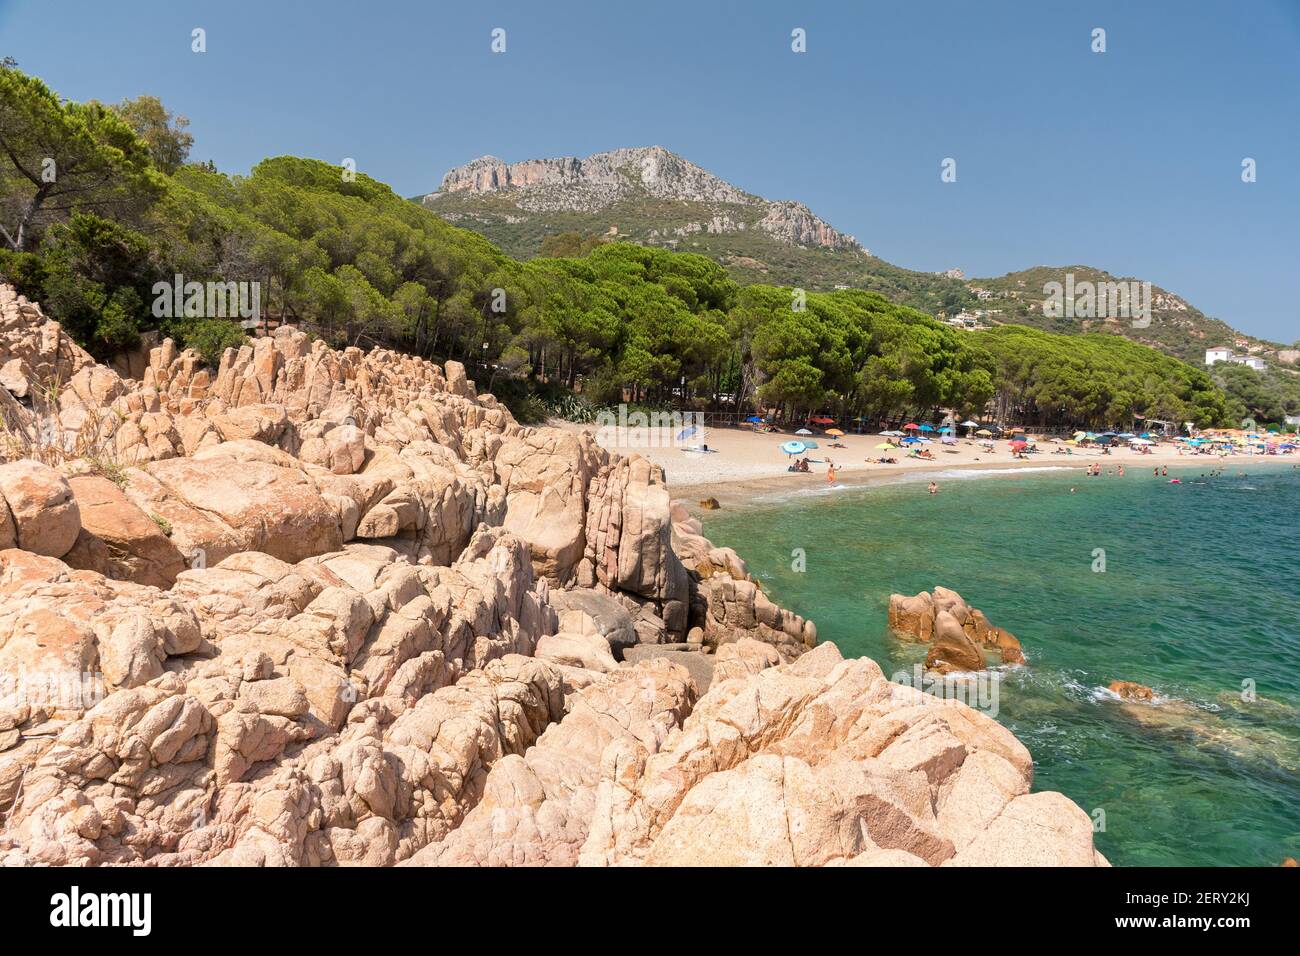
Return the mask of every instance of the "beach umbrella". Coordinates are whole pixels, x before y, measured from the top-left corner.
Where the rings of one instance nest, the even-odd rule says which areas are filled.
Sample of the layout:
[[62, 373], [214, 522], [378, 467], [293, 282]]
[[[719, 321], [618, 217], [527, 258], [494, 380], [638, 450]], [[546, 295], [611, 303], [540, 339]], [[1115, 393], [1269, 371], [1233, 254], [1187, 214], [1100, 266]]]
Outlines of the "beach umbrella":
[[763, 418], [755, 415], [751, 415], [745, 419], [746, 422], [751, 423], [761, 423], [765, 420]]
[[976, 430], [975, 434], [981, 436], [991, 436], [992, 432], [986, 429], [981, 429], [977, 431]]
[[908, 423], [903, 426], [903, 430], [916, 430], [922, 427], [915, 423]]
[[802, 453], [806, 450], [806, 445], [800, 441], [791, 440], [783, 443], [779, 446], [781, 451], [790, 456]]
[[677, 436], [677, 441], [681, 441], [686, 439], [697, 433], [699, 430], [698, 426], [692, 425], [682, 430]]
[[826, 434], [831, 436], [840, 437], [844, 436], [844, 432], [836, 428], [826, 430]]
[[1015, 448], [1023, 448], [1028, 446], [1028, 442], [1021, 440], [1014, 440], [1010, 442], [1010, 447]]
[[944, 426], [939, 429], [940, 434], [950, 434], [953, 432], [953, 428], [950, 426]]
[[1124, 439], [1129, 439], [1137, 437], [1135, 433], [1127, 432], [1118, 435], [1117, 437]]
[[932, 432], [935, 430], [934, 427], [928, 424], [923, 424], [919, 426], [918, 430], [924, 432]]
[[813, 434], [810, 430], [805, 428], [801, 428], [794, 433], [797, 435], [805, 436]]
[[980, 445], [991, 448], [994, 443], [988, 439], [984, 439], [979, 442]]
[[1151, 441], [1146, 439], [1140, 438], [1134, 438], [1130, 440], [1130, 445], [1134, 445], [1145, 446], [1153, 444]]
[[813, 423], [821, 425], [834, 424], [834, 419], [822, 416], [814, 417], [809, 420]]
[[811, 439], [802, 439], [801, 442], [805, 447], [807, 449], [815, 449], [819, 447], [817, 442]]
[[910, 436], [902, 439], [902, 443], [909, 444], [913, 444], [918, 443], [923, 440], [918, 437], [914, 437]]
[[978, 422], [972, 420], [968, 420], [960, 424], [963, 427], [969, 427], [974, 428], [979, 426]]
[[880, 443], [873, 447], [879, 450], [889, 450], [894, 448], [895, 446], [891, 444], [887, 443]]

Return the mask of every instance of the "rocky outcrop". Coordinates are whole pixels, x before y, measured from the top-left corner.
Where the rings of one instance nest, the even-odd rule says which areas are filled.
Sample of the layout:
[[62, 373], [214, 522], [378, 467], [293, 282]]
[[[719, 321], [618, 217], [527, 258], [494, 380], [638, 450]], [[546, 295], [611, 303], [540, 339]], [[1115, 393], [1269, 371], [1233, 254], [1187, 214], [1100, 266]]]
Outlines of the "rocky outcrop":
[[962, 705], [936, 704], [921, 692], [891, 684], [870, 660], [844, 661], [828, 643], [791, 663], [716, 684], [674, 734], [654, 752], [628, 744], [605, 751], [591, 824], [579, 859], [585, 865], [682, 865], [707, 860], [713, 865], [979, 865], [999, 853], [999, 863], [1019, 865], [1105, 863], [1093, 847], [1090, 818], [1059, 794], [1028, 794], [1033, 764], [1022, 745], [995, 721]]
[[[3, 341], [20, 364], [7, 366], [0, 403], [17, 436], [0, 454], [0, 595], [0, 863], [15, 865], [516, 865], [754, 863], [885, 865], [1095, 863], [1090, 825], [1060, 794], [1029, 794], [1031, 759], [1012, 735], [986, 716], [886, 682], [872, 661], [841, 661], [833, 645], [817, 646], [814, 624], [773, 603], [733, 550], [715, 547], [670, 495], [661, 470], [639, 456], [621, 457], [568, 430], [522, 428], [453, 361], [441, 367], [387, 351], [332, 350], [288, 327], [225, 354], [216, 373], [166, 339], [152, 348], [135, 381], [70, 349], [37, 307], [0, 294]], [[943, 613], [980, 633], [982, 616]]]
[[1019, 641], [1006, 630], [992, 626], [982, 612], [969, 606], [956, 591], [937, 586], [933, 592], [923, 592], [911, 597], [899, 594], [891, 594], [888, 613], [889, 628], [897, 634], [913, 640], [931, 643], [924, 667], [940, 673], [978, 671], [987, 667], [986, 650], [994, 650], [1002, 664], [1023, 664], [1024, 658]]

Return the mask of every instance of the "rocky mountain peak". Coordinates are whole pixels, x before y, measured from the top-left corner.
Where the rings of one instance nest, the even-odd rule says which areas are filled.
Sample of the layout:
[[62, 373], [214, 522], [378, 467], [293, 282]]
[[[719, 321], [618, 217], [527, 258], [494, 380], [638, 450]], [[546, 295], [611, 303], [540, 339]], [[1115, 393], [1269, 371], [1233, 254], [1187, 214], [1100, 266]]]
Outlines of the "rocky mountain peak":
[[[697, 232], [740, 232], [755, 228], [784, 243], [838, 249], [861, 250], [855, 239], [834, 229], [799, 202], [770, 201], [745, 191], [660, 145], [607, 150], [582, 158], [569, 156], [509, 162], [488, 154], [447, 172], [438, 191], [425, 196], [423, 204], [453, 220], [469, 219], [482, 221], [487, 211], [473, 208], [475, 198], [506, 195], [525, 216], [510, 216], [509, 223], [525, 222], [530, 214], [597, 213], [652, 200], [656, 221], [644, 223], [646, 236], [682, 236]], [[665, 203], [683, 203], [681, 216], [663, 208]], [[618, 227], [625, 232], [627, 215]]]

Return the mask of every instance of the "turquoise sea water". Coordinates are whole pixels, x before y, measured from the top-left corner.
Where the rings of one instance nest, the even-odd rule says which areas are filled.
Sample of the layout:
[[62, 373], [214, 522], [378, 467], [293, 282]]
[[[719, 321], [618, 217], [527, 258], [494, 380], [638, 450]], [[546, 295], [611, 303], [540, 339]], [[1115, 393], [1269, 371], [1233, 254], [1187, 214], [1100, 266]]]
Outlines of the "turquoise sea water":
[[[940, 495], [926, 494], [928, 475], [873, 487], [824, 489], [758, 498], [747, 508], [705, 514], [705, 532], [716, 544], [735, 547], [775, 599], [816, 621], [820, 639], [833, 639], [847, 656], [870, 655], [891, 675], [924, 659], [924, 646], [899, 641], [886, 630], [888, 595], [949, 586], [1022, 641], [1029, 665], [1003, 672], [995, 715], [1028, 746], [1035, 759], [1035, 790], [1061, 790], [1089, 812], [1104, 811], [1105, 831], [1097, 833], [1097, 845], [1115, 865], [1274, 865], [1300, 851], [1300, 471], [1289, 465], [1243, 468], [1203, 479], [1199, 468], [1170, 468], [1185, 483], [1175, 486], [1137, 466], [1124, 477], [1088, 478], [1080, 472], [940, 473]], [[1159, 706], [1120, 703], [1103, 689], [1115, 679], [1138, 681], [1171, 700]], [[793, 571], [793, 549], [806, 553], [806, 571]], [[1094, 571], [1096, 549], [1104, 549], [1105, 572]]]

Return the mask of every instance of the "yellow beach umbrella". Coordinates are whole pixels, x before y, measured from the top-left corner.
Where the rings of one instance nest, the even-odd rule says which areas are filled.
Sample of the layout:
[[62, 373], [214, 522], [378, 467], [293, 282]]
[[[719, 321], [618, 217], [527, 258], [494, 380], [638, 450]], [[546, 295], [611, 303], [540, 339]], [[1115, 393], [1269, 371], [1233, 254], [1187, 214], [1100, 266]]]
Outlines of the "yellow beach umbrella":
[[825, 433], [832, 436], [838, 437], [842, 437], [845, 433], [839, 429], [831, 428], [833, 429], [828, 429]]
[[887, 443], [880, 443], [873, 447], [879, 450], [888, 450], [896, 447], [892, 445]]
[[986, 429], [980, 429], [975, 432], [976, 435], [983, 436], [991, 436], [992, 432]]

